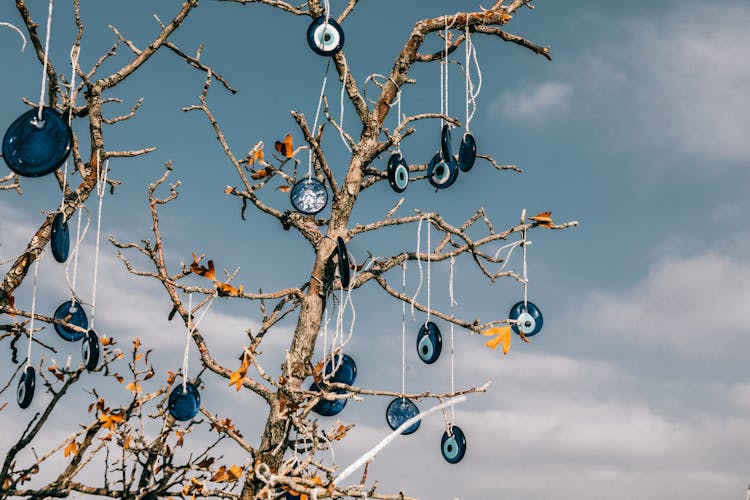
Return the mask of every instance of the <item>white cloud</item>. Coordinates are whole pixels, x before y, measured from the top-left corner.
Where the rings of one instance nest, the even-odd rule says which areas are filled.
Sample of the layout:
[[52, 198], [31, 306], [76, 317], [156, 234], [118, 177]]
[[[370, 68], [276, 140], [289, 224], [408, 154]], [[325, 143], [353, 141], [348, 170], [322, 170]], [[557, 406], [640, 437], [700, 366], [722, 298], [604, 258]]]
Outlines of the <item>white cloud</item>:
[[520, 89], [505, 90], [491, 105], [491, 112], [511, 119], [533, 124], [539, 123], [547, 119], [565, 113], [568, 108], [572, 93], [572, 87], [564, 82], [551, 81]]

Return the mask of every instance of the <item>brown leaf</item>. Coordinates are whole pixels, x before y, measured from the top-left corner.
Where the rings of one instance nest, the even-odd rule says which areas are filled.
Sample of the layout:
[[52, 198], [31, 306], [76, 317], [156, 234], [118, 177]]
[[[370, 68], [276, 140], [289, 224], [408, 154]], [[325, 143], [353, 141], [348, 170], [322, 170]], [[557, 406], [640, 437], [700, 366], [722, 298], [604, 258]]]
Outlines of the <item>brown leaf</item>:
[[204, 266], [200, 264], [200, 259], [193, 253], [193, 261], [190, 266], [191, 272], [199, 276], [207, 277], [206, 278], [214, 281], [215, 277], [215, 271], [214, 264], [212, 260], [207, 260], [208, 267]]
[[[7, 300], [7, 307], [12, 308], [10, 309], [15, 309], [15, 297], [12, 295], [10, 295]], [[7, 313], [11, 316], [14, 317], [17, 315], [9, 313]]]
[[131, 436], [129, 435], [128, 435], [124, 438], [123, 442], [122, 447], [124, 449], [129, 449], [130, 447]]
[[133, 341], [133, 350], [136, 351], [140, 348], [141, 344], [140, 340], [137, 336]]
[[237, 371], [233, 372], [230, 376], [229, 385], [230, 386], [234, 385], [237, 391], [241, 389], [244, 377], [246, 376], [250, 363], [249, 356], [244, 352], [241, 364]]
[[527, 218], [537, 223], [537, 225], [544, 227], [551, 227], [555, 225], [551, 218], [551, 211], [545, 211], [531, 217]]
[[102, 423], [102, 427], [113, 431], [115, 426], [123, 421], [124, 415], [120, 414], [108, 413], [103, 413], [99, 415], [98, 420]]
[[102, 346], [107, 346], [116, 344], [114, 338], [110, 337], [103, 336], [100, 340]]
[[284, 184], [286, 185], [281, 185], [276, 188], [276, 190], [286, 193], [290, 191], [291, 190], [291, 186]]
[[63, 381], [64, 377], [63, 373], [59, 371], [55, 361], [54, 363], [53, 361], [53, 365], [47, 368], [49, 372], [51, 372], [59, 381]]
[[251, 178], [254, 180], [258, 180], [272, 175], [274, 170], [270, 167], [268, 167], [258, 170], [252, 170]]
[[125, 387], [125, 389], [135, 394], [139, 394], [142, 390], [142, 388], [140, 384], [134, 381], [128, 383]]
[[171, 385], [175, 380], [176, 378], [176, 373], [168, 370], [167, 384]]
[[67, 457], [71, 455], [75, 455], [76, 454], [78, 450], [78, 446], [74, 438], [64, 449], [64, 456]]
[[265, 163], [264, 160], [264, 155], [263, 148], [260, 148], [254, 152], [247, 162], [248, 165], [253, 165], [256, 161], [261, 164]]
[[275, 149], [287, 158], [292, 158], [294, 150], [293, 149], [293, 145], [292, 138], [291, 134], [287, 134], [282, 142], [278, 141], [275, 142]]
[[8, 402], [3, 402], [5, 403], [0, 404], [0, 411], [2, 411], [8, 404]]
[[237, 288], [236, 288], [228, 283], [217, 282], [216, 285], [219, 296], [229, 296], [236, 297], [242, 294], [244, 289], [244, 285], [241, 285]]
[[201, 469], [207, 469], [214, 463], [215, 459], [214, 457], [208, 457], [195, 464], [195, 466]]

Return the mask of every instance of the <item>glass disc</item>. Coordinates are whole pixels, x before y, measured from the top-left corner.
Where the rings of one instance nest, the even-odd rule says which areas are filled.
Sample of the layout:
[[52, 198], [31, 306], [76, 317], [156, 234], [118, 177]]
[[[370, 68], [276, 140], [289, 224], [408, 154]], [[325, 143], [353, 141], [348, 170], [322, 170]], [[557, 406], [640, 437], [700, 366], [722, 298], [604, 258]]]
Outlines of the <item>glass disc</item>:
[[419, 358], [424, 362], [428, 364], [432, 364], [439, 358], [442, 347], [442, 337], [439, 329], [436, 324], [430, 321], [422, 325], [417, 336], [416, 345]]
[[[419, 414], [418, 408], [414, 402], [408, 398], [403, 398], [399, 397], [392, 400], [387, 408], [386, 415], [387, 423], [392, 430], [395, 430], [405, 422], [411, 418]], [[402, 431], [401, 435], [408, 435], [414, 433], [420, 426], [421, 421], [418, 421], [413, 424]]]
[[[57, 308], [54, 313], [54, 318], [79, 327], [83, 329], [88, 329], [88, 323], [87, 316], [81, 304], [77, 302], [70, 301], [66, 301]], [[75, 342], [82, 339], [86, 333], [77, 331], [63, 325], [55, 324], [54, 328], [58, 335], [66, 341]]]
[[326, 16], [321, 16], [312, 21], [307, 31], [307, 38], [308, 44], [313, 51], [322, 56], [332, 56], [339, 52], [343, 47], [345, 39], [344, 33], [341, 27], [335, 19], [329, 17], [326, 21]]
[[100, 345], [98, 337], [94, 331], [95, 330], [88, 330], [88, 332], [84, 335], [81, 346], [82, 358], [85, 368], [89, 371], [96, 369], [99, 360], [100, 352]]
[[[343, 410], [349, 399], [342, 399], [330, 400], [322, 399], [313, 407], [313, 411], [319, 415], [328, 417], [337, 415]], [[319, 392], [320, 388], [314, 381], [310, 387], [311, 391]], [[344, 390], [336, 390], [335, 392], [339, 394], [343, 394]]]
[[169, 412], [176, 420], [183, 421], [188, 421], [195, 417], [200, 408], [201, 401], [199, 391], [193, 384], [188, 382], [185, 386], [185, 390], [183, 392], [183, 384], [177, 384], [171, 392], [168, 401], [168, 408]]
[[427, 175], [430, 183], [432, 185], [437, 189], [444, 189], [451, 186], [455, 181], [457, 179], [459, 170], [455, 158], [451, 157], [449, 161], [444, 161], [442, 158], [440, 153], [437, 153], [431, 160], [428, 165]]
[[17, 403], [21, 409], [26, 409], [30, 404], [33, 399], [35, 388], [35, 369], [31, 366], [26, 366], [19, 380], [19, 383], [17, 389]]
[[60, 113], [53, 109], [45, 107], [42, 112], [42, 120], [37, 120], [38, 108], [31, 109], [23, 114], [10, 125], [4, 136], [2, 144], [2, 151], [5, 162], [12, 171], [22, 176], [31, 177], [39, 177], [50, 173], [57, 169], [69, 155], [72, 138], [72, 132]]
[[471, 134], [467, 133], [463, 138], [460, 146], [458, 158], [458, 166], [462, 172], [467, 172], [471, 170], [476, 160], [476, 152], [477, 152], [475, 139]]
[[446, 161], [452, 157], [451, 134], [450, 126], [447, 123], [443, 125], [441, 132], [441, 151], [443, 160], [447, 160]]
[[329, 379], [330, 382], [341, 383], [348, 385], [353, 385], [356, 379], [357, 373], [357, 369], [356, 364], [352, 357], [346, 354], [335, 356], [336, 371], [333, 373], [334, 365], [333, 360], [330, 360], [326, 365], [325, 372], [326, 376], [333, 374]]
[[408, 166], [404, 159], [400, 153], [395, 153], [389, 158], [387, 172], [388, 181], [391, 188], [397, 193], [401, 193], [407, 188], [409, 181], [409, 173]]
[[313, 215], [318, 213], [326, 206], [328, 199], [328, 193], [323, 183], [313, 178], [305, 178], [295, 183], [291, 191], [290, 198], [293, 206], [296, 210], [306, 215]]
[[513, 320], [518, 320], [521, 322], [512, 324], [512, 330], [519, 335], [522, 329], [525, 336], [529, 337], [538, 334], [543, 325], [543, 316], [539, 308], [531, 302], [527, 301], [525, 308], [524, 302], [520, 301], [513, 306], [508, 317]]
[[70, 243], [70, 236], [67, 221], [65, 221], [62, 212], [56, 214], [53, 220], [50, 239], [50, 245], [54, 259], [60, 263], [64, 263], [68, 258]]
[[339, 274], [341, 280], [342, 288], [348, 289], [350, 284], [350, 266], [349, 255], [346, 248], [344, 240], [339, 236], [337, 239], [338, 263]]
[[461, 429], [457, 426], [451, 426], [451, 434], [447, 431], [444, 432], [441, 441], [441, 452], [445, 460], [451, 464], [455, 464], [461, 461], [464, 457], [467, 445], [465, 436]]

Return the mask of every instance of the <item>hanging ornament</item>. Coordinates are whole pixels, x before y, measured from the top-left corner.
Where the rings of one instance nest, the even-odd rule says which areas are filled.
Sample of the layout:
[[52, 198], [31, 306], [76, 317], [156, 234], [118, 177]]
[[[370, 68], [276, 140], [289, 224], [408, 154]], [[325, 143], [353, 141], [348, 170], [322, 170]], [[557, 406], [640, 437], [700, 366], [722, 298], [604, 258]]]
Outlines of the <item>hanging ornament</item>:
[[[348, 400], [346, 399], [338, 399], [332, 400], [322, 399], [313, 407], [313, 411], [319, 415], [328, 417], [336, 415], [342, 411], [346, 405]], [[317, 383], [313, 382], [310, 387], [310, 391], [320, 392], [320, 388]], [[337, 394], [343, 394], [346, 392], [341, 389], [336, 389], [333, 391]]]
[[463, 172], [467, 172], [471, 170], [476, 160], [476, 151], [477, 153], [475, 138], [468, 132], [464, 134], [460, 147], [458, 157], [458, 163], [459, 169]]
[[84, 335], [81, 346], [82, 359], [86, 370], [91, 371], [95, 370], [98, 364], [100, 355], [100, 343], [97, 335], [93, 329], [91, 329]]
[[348, 251], [347, 251], [344, 240], [340, 237], [337, 238], [338, 267], [341, 283], [343, 289], [348, 289], [350, 285], [350, 263]]
[[443, 159], [440, 152], [437, 152], [428, 164], [427, 176], [430, 183], [433, 186], [437, 189], [444, 189], [451, 186], [455, 181], [457, 179], [459, 170], [455, 158], [451, 157], [448, 161]]
[[291, 202], [296, 210], [306, 215], [313, 215], [319, 213], [326, 206], [328, 199], [328, 193], [323, 183], [313, 178], [304, 178], [296, 183], [292, 188], [290, 196]]
[[538, 334], [543, 325], [543, 317], [539, 308], [531, 302], [518, 301], [510, 310], [509, 318], [514, 321], [512, 328], [515, 333], [520, 335], [522, 331], [524, 336], [528, 337]]
[[27, 365], [21, 375], [17, 389], [17, 403], [21, 409], [26, 409], [30, 404], [33, 398], [35, 389], [35, 370], [31, 365]]
[[69, 155], [72, 138], [72, 133], [66, 122], [57, 111], [48, 107], [43, 107], [40, 120], [37, 108], [25, 112], [10, 125], [5, 134], [2, 144], [2, 151], [5, 162], [12, 171], [22, 176], [31, 177], [38, 177], [46, 175], [57, 169]]
[[62, 212], [58, 212], [53, 219], [50, 240], [50, 245], [53, 256], [57, 262], [64, 263], [68, 257], [70, 245], [70, 239], [68, 225]]
[[[398, 429], [403, 423], [419, 414], [418, 406], [410, 399], [405, 397], [397, 397], [391, 401], [387, 408], [386, 415], [386, 419], [389, 426], [392, 430]], [[414, 433], [420, 426], [421, 421], [419, 420], [402, 431], [401, 435], [408, 435]]]
[[452, 425], [444, 433], [441, 440], [441, 452], [444, 459], [451, 464], [455, 464], [461, 461], [464, 457], [467, 445], [464, 433], [458, 426]]
[[397, 152], [391, 155], [388, 162], [387, 172], [387, 176], [390, 186], [396, 193], [400, 193], [406, 190], [409, 182], [409, 173], [408, 166], [401, 154]]
[[188, 382], [174, 387], [170, 394], [168, 401], [168, 408], [169, 412], [176, 420], [183, 421], [188, 421], [194, 418], [197, 414], [200, 408], [201, 401], [199, 391], [194, 384]]
[[440, 356], [442, 348], [442, 336], [439, 329], [435, 323], [429, 321], [421, 326], [416, 341], [416, 345], [419, 358], [425, 363], [430, 364], [434, 363]]
[[343, 30], [339, 24], [332, 18], [325, 16], [321, 16], [312, 21], [307, 30], [307, 40], [310, 47], [314, 52], [322, 56], [332, 56], [339, 52], [343, 47], [345, 39]]
[[[82, 306], [79, 302], [73, 300], [69, 300], [60, 305], [54, 312], [54, 318], [79, 327], [84, 330], [88, 329], [88, 318]], [[75, 342], [80, 340], [84, 337], [85, 333], [74, 330], [64, 325], [55, 324], [54, 328], [58, 335], [65, 340], [71, 342]]]
[[[348, 385], [353, 385], [356, 379], [357, 371], [356, 363], [348, 354], [336, 355], [335, 357], [326, 364], [324, 372], [326, 378], [333, 383], [340, 383]], [[341, 412], [346, 405], [348, 399], [339, 399], [331, 400], [321, 399], [312, 410], [323, 416], [333, 416]], [[309, 390], [319, 392], [321, 387], [314, 381]], [[344, 394], [347, 392], [342, 389], [334, 389], [335, 394]]]
[[452, 157], [451, 134], [450, 127], [447, 123], [443, 125], [441, 132], [441, 151], [443, 161], [449, 161]]

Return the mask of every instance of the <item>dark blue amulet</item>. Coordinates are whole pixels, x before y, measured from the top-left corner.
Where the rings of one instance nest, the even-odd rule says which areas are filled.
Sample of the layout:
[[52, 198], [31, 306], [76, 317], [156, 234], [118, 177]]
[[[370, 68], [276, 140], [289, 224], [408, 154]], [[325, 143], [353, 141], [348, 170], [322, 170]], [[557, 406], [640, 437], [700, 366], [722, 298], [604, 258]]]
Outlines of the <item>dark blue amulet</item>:
[[[329, 380], [330, 382], [341, 383], [348, 385], [353, 385], [356, 379], [357, 373], [357, 368], [353, 358], [346, 354], [342, 355], [337, 355], [326, 364], [325, 373], [327, 377], [333, 374]], [[336, 369], [334, 370], [334, 364]]]
[[322, 16], [312, 21], [307, 30], [307, 38], [308, 44], [313, 51], [322, 56], [332, 56], [339, 52], [343, 47], [345, 39], [344, 33], [340, 25], [333, 18]]
[[[66, 301], [55, 310], [54, 318], [76, 326], [87, 331], [88, 323], [87, 316], [80, 302]], [[75, 342], [84, 337], [85, 333], [70, 328], [64, 325], [55, 324], [54, 328], [58, 335], [65, 340], [71, 342]]]
[[401, 193], [407, 188], [409, 181], [409, 173], [408, 166], [404, 159], [400, 153], [394, 153], [389, 159], [387, 169], [387, 176], [390, 187], [397, 193]]
[[510, 311], [509, 318], [516, 321], [512, 326], [512, 330], [517, 334], [523, 333], [526, 337], [534, 336], [542, 329], [543, 323], [543, 316], [539, 308], [531, 302], [520, 301], [513, 306]]
[[445, 431], [441, 440], [441, 452], [444, 459], [451, 464], [455, 464], [461, 461], [464, 457], [467, 445], [465, 436], [461, 429], [457, 426], [451, 426], [450, 431]]
[[[348, 400], [346, 399], [338, 399], [332, 400], [322, 399], [312, 408], [314, 412], [322, 416], [330, 417], [341, 413], [346, 405]], [[320, 392], [320, 388], [314, 381], [310, 387], [310, 391]], [[336, 390], [335, 392], [339, 394], [344, 394], [344, 390]]]
[[463, 137], [460, 147], [458, 157], [458, 163], [459, 169], [463, 172], [467, 172], [471, 170], [475, 163], [477, 150], [476, 146], [476, 142], [474, 138], [470, 133], [466, 133]]
[[17, 389], [17, 403], [21, 409], [27, 409], [33, 399], [35, 388], [35, 369], [30, 365], [25, 367], [19, 380], [19, 383]]
[[452, 157], [448, 160], [443, 160], [440, 153], [437, 153], [430, 161], [428, 165], [427, 174], [428, 179], [431, 185], [438, 189], [444, 189], [451, 186], [455, 181], [457, 179], [459, 170], [455, 158]]
[[168, 401], [168, 409], [170, 414], [178, 421], [188, 421], [196, 416], [200, 408], [201, 401], [199, 391], [193, 384], [188, 382], [183, 388], [183, 384], [176, 385], [171, 392]]
[[441, 152], [443, 160], [447, 161], [452, 157], [451, 132], [450, 127], [447, 123], [442, 126], [441, 132]]
[[343, 289], [348, 289], [350, 284], [350, 266], [349, 255], [344, 240], [340, 237], [337, 238], [338, 267], [341, 283]]
[[430, 364], [434, 363], [439, 358], [442, 347], [442, 337], [439, 329], [435, 323], [429, 321], [421, 326], [416, 341], [416, 345], [419, 358], [425, 363]]
[[296, 210], [306, 215], [313, 215], [318, 213], [326, 206], [328, 199], [328, 193], [323, 183], [313, 178], [305, 178], [295, 183], [290, 194], [290, 199], [293, 206]]
[[67, 259], [69, 254], [70, 238], [68, 224], [64, 217], [63, 212], [58, 212], [53, 219], [50, 240], [50, 245], [53, 256], [56, 261], [63, 264]]
[[71, 150], [72, 132], [63, 118], [56, 110], [46, 107], [42, 111], [42, 119], [38, 120], [38, 108], [32, 109], [24, 113], [11, 124], [5, 133], [2, 144], [2, 152], [5, 162], [11, 170], [19, 175], [29, 177], [38, 177], [46, 175], [57, 169], [67, 158]]
[[98, 337], [94, 331], [95, 330], [88, 330], [88, 332], [84, 335], [81, 346], [82, 360], [86, 370], [91, 371], [95, 370], [98, 364], [100, 355], [100, 345]]
[[[386, 419], [389, 426], [392, 430], [397, 430], [403, 423], [419, 414], [419, 410], [415, 403], [408, 398], [403, 397], [399, 397], [392, 400], [387, 408], [386, 415]], [[408, 435], [414, 433], [420, 426], [421, 421], [419, 420], [400, 432], [403, 435]]]

